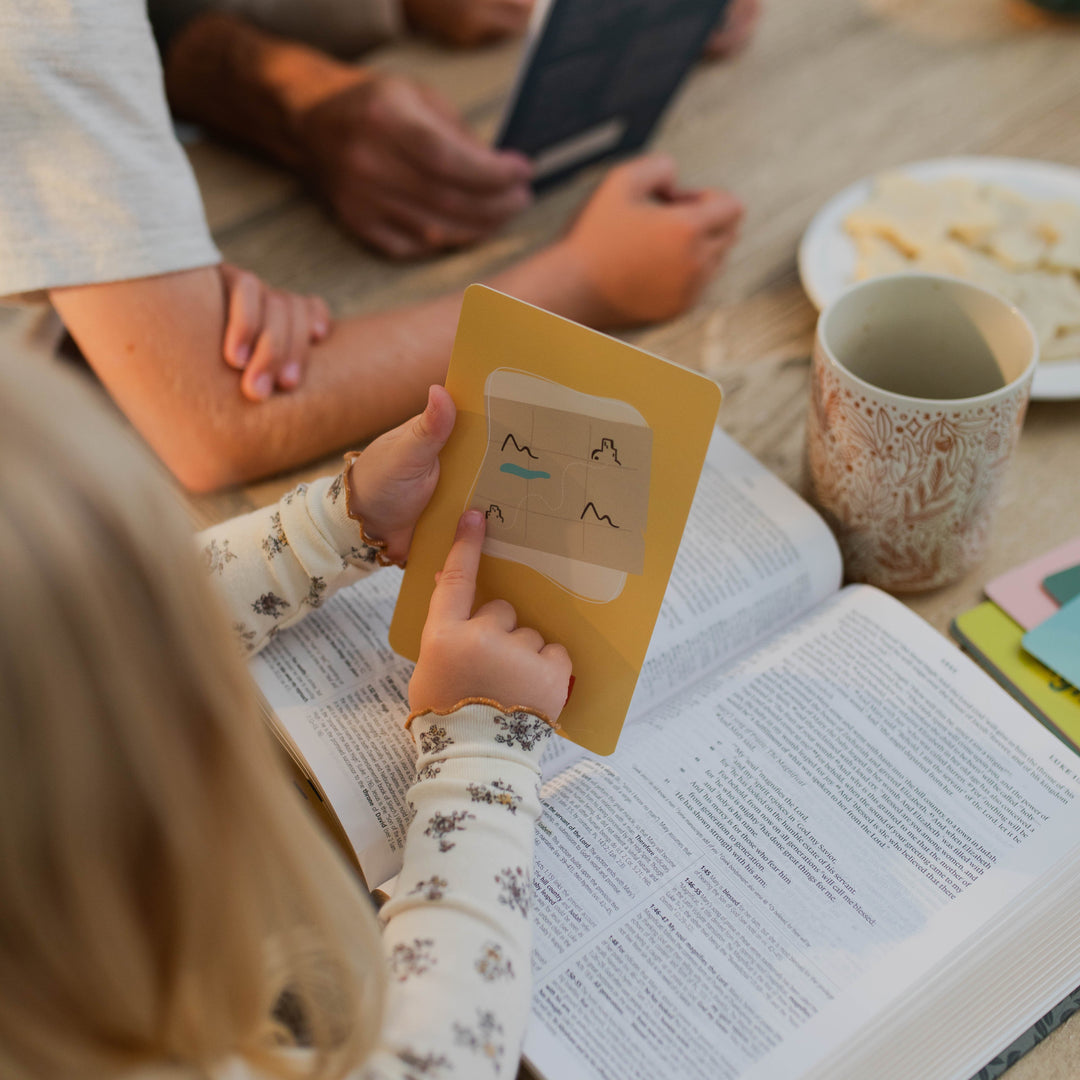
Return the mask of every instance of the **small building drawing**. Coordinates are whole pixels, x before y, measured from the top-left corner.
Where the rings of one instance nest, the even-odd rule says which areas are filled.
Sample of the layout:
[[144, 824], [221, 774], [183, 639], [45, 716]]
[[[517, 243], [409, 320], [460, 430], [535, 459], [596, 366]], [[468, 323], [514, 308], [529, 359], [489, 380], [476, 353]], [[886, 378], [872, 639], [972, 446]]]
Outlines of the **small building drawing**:
[[621, 466], [618, 456], [618, 452], [613, 439], [611, 438], [602, 437], [600, 447], [591, 451], [591, 461], [598, 461]]

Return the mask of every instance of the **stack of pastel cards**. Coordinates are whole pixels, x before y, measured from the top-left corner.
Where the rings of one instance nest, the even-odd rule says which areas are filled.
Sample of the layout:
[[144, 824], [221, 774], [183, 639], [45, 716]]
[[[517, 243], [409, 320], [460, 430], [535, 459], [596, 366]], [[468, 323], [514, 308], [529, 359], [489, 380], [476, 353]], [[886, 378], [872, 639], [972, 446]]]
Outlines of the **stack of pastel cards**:
[[1069, 682], [1074, 687], [1080, 687], [1080, 565], [1073, 565], [1044, 577], [1041, 588], [1061, 606], [1053, 614], [1030, 629], [1023, 637], [1023, 647], [1032, 655]]
[[1080, 750], [1080, 555], [1080, 536], [1053, 550], [994, 579], [984, 588], [989, 600], [956, 618], [951, 629], [967, 652], [1039, 718], [1073, 746]]

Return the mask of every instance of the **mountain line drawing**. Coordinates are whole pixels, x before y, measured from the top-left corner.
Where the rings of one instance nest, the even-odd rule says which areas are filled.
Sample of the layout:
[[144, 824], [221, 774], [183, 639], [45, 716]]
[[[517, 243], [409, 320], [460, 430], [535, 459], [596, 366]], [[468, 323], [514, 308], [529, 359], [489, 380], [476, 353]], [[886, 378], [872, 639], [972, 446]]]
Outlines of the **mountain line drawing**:
[[600, 514], [593, 501], [588, 501], [582, 511], [579, 520], [584, 520], [586, 513], [591, 509], [597, 521], [603, 521], [613, 528], [617, 529], [621, 527], [616, 525], [609, 516]]
[[519, 445], [513, 433], [509, 433], [504, 440], [501, 447], [500, 452], [505, 451], [507, 443], [512, 443], [516, 451], [521, 452], [525, 452], [528, 456], [534, 460], [538, 460], [538, 455], [534, 454], [531, 449], [527, 444], [523, 445]]

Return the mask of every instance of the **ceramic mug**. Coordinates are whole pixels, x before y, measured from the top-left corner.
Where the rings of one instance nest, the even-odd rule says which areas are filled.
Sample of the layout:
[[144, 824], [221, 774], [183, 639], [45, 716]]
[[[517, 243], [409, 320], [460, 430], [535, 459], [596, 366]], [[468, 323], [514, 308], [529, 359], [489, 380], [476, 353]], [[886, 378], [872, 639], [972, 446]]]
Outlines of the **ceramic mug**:
[[807, 454], [811, 494], [841, 543], [847, 578], [900, 593], [937, 588], [961, 576], [983, 556], [1005, 468], [1019, 437], [1038, 355], [1038, 338], [1020, 311], [995, 294], [957, 279], [904, 272], [870, 280], [849, 288], [823, 311], [818, 322], [812, 362]]

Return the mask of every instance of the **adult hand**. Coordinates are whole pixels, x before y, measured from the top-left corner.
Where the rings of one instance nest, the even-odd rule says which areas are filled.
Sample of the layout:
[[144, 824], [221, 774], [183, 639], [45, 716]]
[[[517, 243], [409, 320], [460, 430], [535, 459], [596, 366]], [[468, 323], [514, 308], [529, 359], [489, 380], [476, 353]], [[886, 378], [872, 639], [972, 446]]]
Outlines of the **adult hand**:
[[447, 710], [468, 697], [492, 699], [506, 707], [520, 706], [536, 710], [554, 723], [566, 702], [572, 665], [564, 646], [546, 643], [536, 630], [518, 626], [514, 607], [502, 600], [492, 600], [471, 615], [486, 521], [481, 511], [469, 510], [460, 518], [454, 543], [437, 578], [421, 640], [420, 653], [409, 688], [409, 707], [414, 711], [424, 709]]
[[752, 37], [761, 13], [761, 0], [732, 0], [721, 19], [719, 24], [707, 40], [703, 52], [704, 57], [708, 60], [722, 59], [730, 56], [745, 46]]
[[366, 535], [386, 542], [385, 556], [401, 563], [407, 556], [416, 522], [430, 499], [439, 478], [439, 455], [453, 428], [456, 412], [452, 398], [442, 386], [434, 385], [429, 388], [428, 402], [424, 412], [377, 438], [352, 464], [349, 480], [351, 512], [362, 519]]
[[526, 29], [533, 7], [533, 0], [404, 0], [404, 10], [410, 25], [419, 32], [426, 33], [456, 46], [476, 46], [521, 33]]
[[382, 252], [397, 258], [410, 258], [471, 244], [490, 234], [531, 202], [531, 164], [519, 153], [495, 151], [470, 134], [450, 105], [429, 89], [399, 76], [367, 73], [349, 87], [318, 102], [304, 112], [298, 124], [301, 166], [307, 170], [346, 228]]
[[255, 275], [230, 264], [221, 264], [220, 271], [226, 295], [227, 320], [222, 350], [226, 364], [243, 371], [240, 388], [244, 396], [255, 403], [270, 397], [276, 387], [286, 391], [295, 389], [301, 380], [310, 345], [327, 337], [332, 326], [327, 304], [320, 297], [299, 295], [271, 288]]
[[667, 156], [651, 155], [613, 169], [585, 207], [561, 246], [575, 273], [581, 276], [597, 307], [591, 325], [614, 327], [661, 321], [676, 316], [693, 304], [705, 284], [719, 270], [736, 239], [743, 214], [743, 204], [728, 191], [679, 189], [674, 163]]

